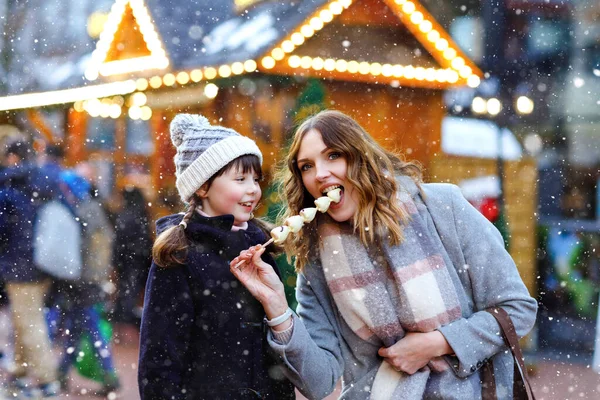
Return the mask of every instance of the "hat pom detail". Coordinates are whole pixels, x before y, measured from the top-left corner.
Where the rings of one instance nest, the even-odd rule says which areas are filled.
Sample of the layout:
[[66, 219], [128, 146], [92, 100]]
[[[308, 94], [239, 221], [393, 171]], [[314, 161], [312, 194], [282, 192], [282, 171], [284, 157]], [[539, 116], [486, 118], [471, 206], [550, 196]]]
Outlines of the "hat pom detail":
[[183, 114], [178, 114], [173, 119], [170, 125], [170, 134], [172, 143], [177, 147], [182, 144], [186, 133], [190, 130], [202, 129], [210, 126], [208, 119], [201, 115]]

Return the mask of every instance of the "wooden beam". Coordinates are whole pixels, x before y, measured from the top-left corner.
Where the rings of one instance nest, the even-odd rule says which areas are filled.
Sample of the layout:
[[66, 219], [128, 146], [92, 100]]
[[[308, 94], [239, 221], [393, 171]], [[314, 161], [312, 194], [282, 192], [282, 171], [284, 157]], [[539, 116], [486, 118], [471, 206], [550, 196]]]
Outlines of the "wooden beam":
[[67, 114], [68, 126], [69, 127], [65, 142], [66, 166], [73, 166], [87, 158], [85, 142], [87, 134], [87, 113], [79, 112], [70, 107]]
[[44, 138], [48, 143], [53, 144], [57, 142], [57, 140], [54, 136], [52, 129], [46, 124], [46, 122], [41, 114], [38, 109], [32, 108], [26, 110], [26, 114], [29, 120], [36, 129], [41, 133]]
[[[114, 146], [114, 156], [113, 160], [114, 166], [114, 178], [116, 183], [121, 182], [123, 177], [125, 176], [125, 166], [127, 158], [127, 153], [126, 149], [127, 143], [127, 116], [122, 116], [115, 121]], [[118, 185], [114, 185], [112, 194], [115, 198], [121, 189]]]

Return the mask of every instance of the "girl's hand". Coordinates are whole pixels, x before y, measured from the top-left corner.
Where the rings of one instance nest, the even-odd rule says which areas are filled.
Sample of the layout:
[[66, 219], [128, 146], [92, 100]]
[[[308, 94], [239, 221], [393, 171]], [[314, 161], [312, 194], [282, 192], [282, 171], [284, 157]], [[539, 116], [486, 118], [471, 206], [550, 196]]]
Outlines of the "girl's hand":
[[[234, 259], [230, 262], [230, 269], [233, 274], [250, 292], [263, 306], [268, 319], [272, 319], [282, 314], [287, 310], [288, 306], [284, 291], [284, 287], [281, 281], [271, 265], [263, 261], [260, 257], [266, 250], [261, 245], [257, 245], [241, 252], [239, 256]], [[238, 268], [234, 267], [241, 261], [246, 261]]]
[[452, 353], [452, 350], [445, 338], [439, 331], [426, 332], [428, 333], [414, 332], [408, 332], [403, 338], [393, 345], [389, 347], [383, 347], [379, 349], [378, 354], [396, 370], [404, 372], [411, 375], [428, 364], [432, 359], [442, 355]]

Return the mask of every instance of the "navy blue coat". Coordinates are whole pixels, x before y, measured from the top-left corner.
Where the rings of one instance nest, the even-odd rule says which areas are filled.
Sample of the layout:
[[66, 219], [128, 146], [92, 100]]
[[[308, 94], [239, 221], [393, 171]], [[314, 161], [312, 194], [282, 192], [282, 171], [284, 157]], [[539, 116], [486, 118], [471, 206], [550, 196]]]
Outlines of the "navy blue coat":
[[57, 199], [61, 199], [64, 195], [63, 191], [60, 187], [61, 180], [60, 176], [64, 169], [57, 163], [52, 161], [53, 162], [48, 162], [40, 167], [39, 168], [43, 184], [46, 190], [51, 193], [53, 197]]
[[[208, 218], [195, 214], [187, 225], [186, 234], [190, 242], [186, 264], [178, 267], [162, 268], [153, 263], [147, 282], [140, 340], [139, 385], [142, 400], [159, 399], [295, 399], [294, 388], [284, 376], [280, 362], [270, 349], [266, 340], [263, 308], [229, 271], [229, 262], [243, 250], [267, 240], [266, 234], [251, 222], [246, 231], [231, 231], [234, 216], [230, 215]], [[157, 233], [179, 223], [183, 215], [177, 214], [157, 220]], [[275, 266], [272, 256], [264, 256], [264, 260]]]
[[30, 163], [23, 163], [3, 169], [0, 173], [0, 269], [3, 279], [8, 282], [19, 282], [23, 283], [36, 282], [48, 277], [33, 264], [33, 250], [34, 222], [40, 205], [46, 200], [52, 198], [53, 194], [48, 183], [37, 167]]

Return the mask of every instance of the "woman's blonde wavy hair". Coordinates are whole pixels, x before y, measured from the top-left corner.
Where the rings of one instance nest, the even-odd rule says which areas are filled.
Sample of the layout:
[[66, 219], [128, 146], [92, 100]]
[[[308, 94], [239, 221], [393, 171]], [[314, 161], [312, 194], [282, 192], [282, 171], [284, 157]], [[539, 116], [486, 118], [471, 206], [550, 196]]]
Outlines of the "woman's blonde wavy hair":
[[[374, 243], [376, 239], [388, 239], [391, 245], [399, 244], [403, 240], [402, 224], [407, 218], [406, 213], [401, 209], [396, 200], [397, 184], [394, 176], [401, 175], [411, 176], [418, 184], [422, 178], [422, 171], [420, 165], [414, 162], [406, 162], [398, 155], [384, 149], [352, 118], [338, 111], [324, 110], [304, 120], [295, 132], [290, 149], [277, 175], [280, 185], [281, 198], [287, 203], [282, 219], [298, 214], [302, 208], [314, 207], [314, 199], [308, 192], [303, 183], [301, 173], [296, 162], [301, 143], [306, 133], [313, 129], [319, 132], [325, 145], [329, 148], [342, 153], [348, 164], [347, 179], [354, 187], [358, 194], [358, 211], [353, 218], [354, 227], [359, 233], [362, 242], [366, 247]], [[288, 238], [284, 245], [288, 258], [295, 256], [296, 271], [302, 271], [308, 261], [310, 251], [317, 245], [316, 228], [314, 222]]]

